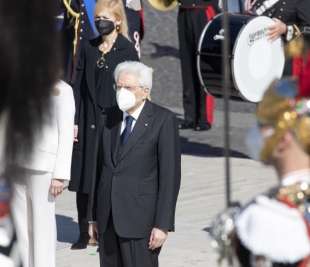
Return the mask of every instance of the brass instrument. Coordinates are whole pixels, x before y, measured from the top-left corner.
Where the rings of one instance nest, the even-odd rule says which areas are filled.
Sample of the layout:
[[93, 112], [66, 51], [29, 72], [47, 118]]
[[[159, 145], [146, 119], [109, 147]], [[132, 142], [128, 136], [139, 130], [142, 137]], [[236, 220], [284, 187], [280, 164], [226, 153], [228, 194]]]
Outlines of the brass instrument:
[[71, 7], [71, 0], [63, 0], [63, 2], [66, 8], [68, 13], [75, 19], [74, 27], [75, 33], [73, 43], [73, 55], [77, 54], [76, 53], [76, 51], [78, 36], [78, 32], [80, 21], [80, 13], [74, 11]]
[[178, 1], [176, 0], [148, 0], [149, 4], [155, 9], [161, 11], [170, 11], [176, 8], [178, 4]]

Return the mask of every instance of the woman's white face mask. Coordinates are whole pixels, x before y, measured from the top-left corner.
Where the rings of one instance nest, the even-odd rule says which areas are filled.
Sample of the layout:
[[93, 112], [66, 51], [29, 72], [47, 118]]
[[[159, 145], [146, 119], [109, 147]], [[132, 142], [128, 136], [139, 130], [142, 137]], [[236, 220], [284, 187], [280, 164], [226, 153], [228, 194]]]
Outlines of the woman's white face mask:
[[117, 103], [121, 111], [122, 110], [124, 112], [128, 111], [136, 105], [136, 97], [134, 93], [124, 88], [122, 88], [118, 90], [117, 89], [116, 96]]

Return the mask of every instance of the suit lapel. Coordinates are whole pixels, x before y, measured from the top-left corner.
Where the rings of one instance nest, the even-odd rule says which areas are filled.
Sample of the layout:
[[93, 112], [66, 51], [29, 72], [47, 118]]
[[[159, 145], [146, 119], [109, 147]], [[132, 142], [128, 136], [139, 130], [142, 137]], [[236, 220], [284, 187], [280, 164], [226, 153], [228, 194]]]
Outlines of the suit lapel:
[[120, 121], [119, 125], [114, 128], [111, 133], [112, 134], [111, 138], [112, 140], [111, 144], [112, 160], [115, 166], [117, 165], [118, 159], [118, 155], [120, 143], [120, 137], [121, 123]]
[[[120, 138], [120, 131], [121, 125], [123, 118], [123, 113], [117, 108], [119, 107], [111, 107], [113, 108], [109, 108], [105, 109], [106, 115], [105, 123], [105, 127], [103, 130], [104, 135], [106, 136], [107, 140], [106, 145], [106, 154], [110, 156], [112, 162], [116, 167], [117, 161], [117, 156]], [[106, 135], [105, 135], [105, 131], [106, 131]]]
[[122, 160], [126, 155], [134, 146], [137, 142], [143, 135], [148, 128], [150, 126], [153, 119], [153, 110], [152, 105], [150, 102], [146, 101], [145, 105], [137, 121], [131, 134], [128, 139], [127, 143], [123, 146], [119, 160]]

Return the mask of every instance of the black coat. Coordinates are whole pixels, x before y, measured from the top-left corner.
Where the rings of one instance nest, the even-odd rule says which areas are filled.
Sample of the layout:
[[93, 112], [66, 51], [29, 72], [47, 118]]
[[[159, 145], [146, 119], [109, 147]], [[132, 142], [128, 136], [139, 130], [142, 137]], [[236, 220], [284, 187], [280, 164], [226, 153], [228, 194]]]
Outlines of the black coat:
[[75, 124], [78, 125], [78, 138], [79, 142], [74, 144], [72, 161], [71, 180], [69, 186], [69, 190], [88, 194], [91, 190], [91, 181], [94, 179], [96, 166], [98, 132], [101, 132], [103, 115], [108, 109], [116, 107], [116, 103], [115, 92], [113, 88], [114, 82], [113, 72], [119, 63], [130, 60], [139, 60], [135, 49], [132, 43], [123, 36], [119, 35], [113, 47], [109, 53], [105, 55], [106, 65], [103, 69], [99, 70], [97, 66], [97, 61], [101, 54], [98, 49], [99, 41], [98, 39], [90, 41], [84, 42], [83, 46], [77, 66], [76, 79], [74, 86], [74, 93], [76, 105], [76, 109]]
[[102, 142], [100, 146], [102, 158], [99, 162], [101, 170], [101, 174], [98, 178], [95, 196], [95, 218], [98, 224], [99, 233], [105, 232], [110, 214], [112, 213], [115, 230], [120, 237], [129, 238], [143, 238], [148, 236], [153, 227], [170, 231], [174, 231], [175, 211], [176, 203], [180, 185], [180, 159], [180, 145], [176, 119], [173, 113], [150, 102], [146, 103], [125, 146], [120, 145], [120, 128], [123, 117], [121, 112], [112, 112], [107, 115], [106, 125], [103, 131]]

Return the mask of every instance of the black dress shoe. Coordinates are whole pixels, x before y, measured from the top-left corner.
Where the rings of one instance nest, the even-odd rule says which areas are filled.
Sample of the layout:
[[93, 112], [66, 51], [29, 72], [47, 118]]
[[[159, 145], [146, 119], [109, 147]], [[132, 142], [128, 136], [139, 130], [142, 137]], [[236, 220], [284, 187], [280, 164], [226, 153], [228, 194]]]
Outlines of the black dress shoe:
[[184, 121], [180, 123], [179, 122], [178, 128], [181, 129], [193, 129], [195, 126], [196, 125], [192, 122], [188, 121]]
[[205, 122], [200, 122], [202, 123], [197, 123], [194, 128], [195, 131], [206, 131], [210, 129], [211, 129], [211, 125], [210, 124]]
[[77, 250], [86, 249], [88, 244], [88, 240], [89, 238], [87, 239], [83, 238], [79, 238], [77, 242], [73, 244], [72, 243], [71, 249], [73, 250]]

